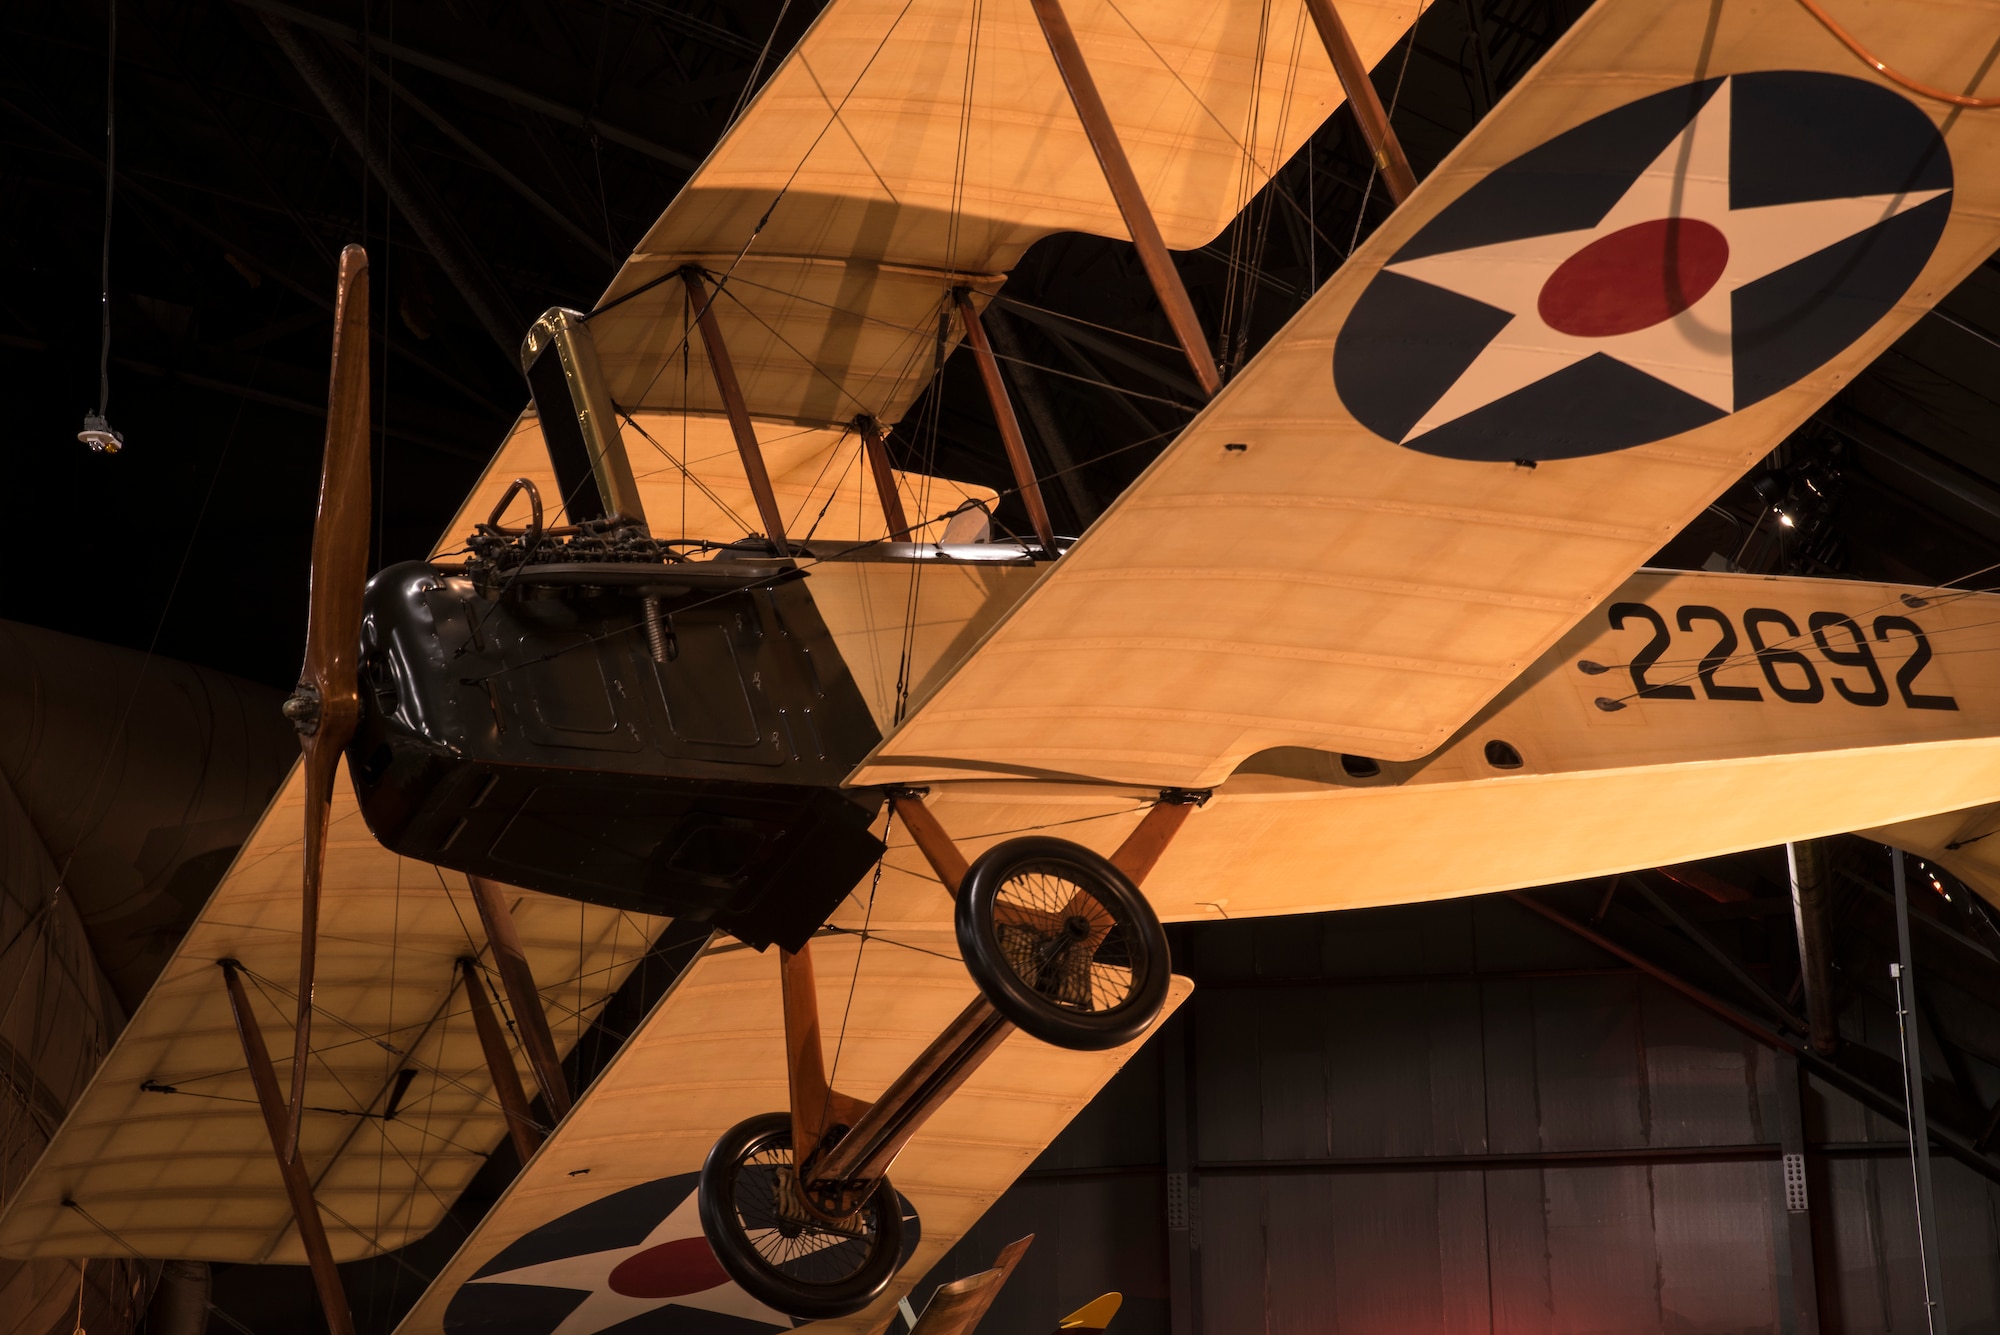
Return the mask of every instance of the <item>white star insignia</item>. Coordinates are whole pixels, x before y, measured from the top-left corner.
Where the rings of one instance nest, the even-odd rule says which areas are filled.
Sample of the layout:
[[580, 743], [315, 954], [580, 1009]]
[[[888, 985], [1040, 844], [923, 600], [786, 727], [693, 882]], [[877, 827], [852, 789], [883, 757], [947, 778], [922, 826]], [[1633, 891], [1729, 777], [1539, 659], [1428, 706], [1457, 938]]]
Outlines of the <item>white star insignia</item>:
[[1727, 413], [1736, 411], [1731, 297], [1738, 289], [1947, 192], [1943, 189], [1829, 199], [1742, 209], [1730, 207], [1731, 86], [1728, 79], [1594, 227], [1486, 245], [1388, 264], [1385, 270], [1463, 295], [1513, 317], [1401, 439], [1404, 444], [1596, 354], [1615, 359]]
[[469, 1284], [508, 1284], [584, 1291], [587, 1296], [550, 1335], [591, 1335], [663, 1307], [678, 1306], [706, 1310], [789, 1329], [793, 1320], [759, 1303], [723, 1275], [718, 1264], [708, 1257], [717, 1281], [706, 1289], [667, 1296], [647, 1296], [644, 1284], [623, 1283], [624, 1293], [612, 1285], [613, 1273], [629, 1259], [670, 1244], [693, 1243], [706, 1250], [695, 1194], [691, 1193], [641, 1241], [631, 1246], [558, 1259], [472, 1279]]

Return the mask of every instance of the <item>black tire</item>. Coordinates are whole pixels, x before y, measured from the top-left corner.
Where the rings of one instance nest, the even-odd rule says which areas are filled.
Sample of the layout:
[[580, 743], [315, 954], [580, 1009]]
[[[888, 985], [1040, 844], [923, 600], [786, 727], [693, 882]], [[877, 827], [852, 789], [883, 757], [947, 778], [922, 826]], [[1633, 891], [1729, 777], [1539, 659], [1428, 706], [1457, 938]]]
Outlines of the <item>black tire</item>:
[[1104, 858], [1067, 840], [1025, 836], [995, 845], [973, 863], [961, 887], [955, 914], [956, 933], [966, 967], [991, 1004], [1020, 1029], [1052, 1045], [1073, 1050], [1104, 1050], [1137, 1038], [1156, 1017], [1166, 999], [1170, 976], [1168, 945], [1158, 918], [1133, 882]]
[[773, 1309], [804, 1320], [838, 1318], [862, 1310], [884, 1290], [900, 1265], [903, 1227], [900, 1198], [884, 1178], [855, 1214], [853, 1231], [833, 1227], [793, 1204], [787, 1209], [782, 1179], [793, 1178], [791, 1116], [778, 1111], [742, 1121], [721, 1136], [704, 1161], [697, 1190], [698, 1213], [705, 1235], [721, 1266], [749, 1295]]

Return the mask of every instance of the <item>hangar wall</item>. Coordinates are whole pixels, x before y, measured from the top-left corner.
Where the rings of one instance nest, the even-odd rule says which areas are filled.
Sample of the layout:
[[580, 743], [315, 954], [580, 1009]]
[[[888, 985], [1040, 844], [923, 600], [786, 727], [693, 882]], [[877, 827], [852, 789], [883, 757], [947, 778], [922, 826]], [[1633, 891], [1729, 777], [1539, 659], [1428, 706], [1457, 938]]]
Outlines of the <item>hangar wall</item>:
[[[1178, 966], [1199, 983], [1191, 1003], [917, 1289], [985, 1267], [1003, 1243], [1029, 1231], [1038, 1238], [985, 1329], [1035, 1333], [1106, 1288], [1127, 1294], [1114, 1335], [1237, 1335], [1241, 1332], [1794, 1332], [1797, 1324], [1780, 1153], [1783, 1084], [1790, 1062], [1670, 990], [1499, 897], [1411, 907], [1174, 929]], [[1822, 1331], [1923, 1331], [1908, 1153], [1902, 1128], [1809, 1077], [1803, 1104]], [[1935, 1160], [1947, 1310], [1954, 1335], [2000, 1330], [2000, 1186], [1947, 1158]], [[1894, 1052], [1894, 1034], [1864, 1007], [1849, 1007], [1846, 1038]], [[1179, 1165], [1188, 1169], [1187, 1230], [1169, 1196]]]

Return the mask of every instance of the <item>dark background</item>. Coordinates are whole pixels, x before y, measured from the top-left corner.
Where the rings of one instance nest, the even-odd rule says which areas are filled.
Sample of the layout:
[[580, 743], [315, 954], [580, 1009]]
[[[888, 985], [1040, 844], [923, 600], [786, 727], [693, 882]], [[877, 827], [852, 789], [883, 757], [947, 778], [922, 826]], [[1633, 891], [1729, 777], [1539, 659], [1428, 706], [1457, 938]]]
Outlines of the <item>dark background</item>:
[[[73, 439], [97, 397], [108, 11], [104, 5], [22, 0], [0, 15], [0, 389], [10, 412], [5, 467], [12, 546], [34, 577], [0, 583], [0, 615], [141, 648], [287, 685], [297, 668], [323, 415], [335, 259], [343, 243], [365, 241], [375, 261], [377, 553], [381, 563], [426, 551], [526, 398], [510, 345], [475, 309], [519, 329], [549, 304], [589, 305], [746, 96], [812, 17], [813, 1], [460, 0], [408, 3], [124, 0], [118, 11], [117, 188], [111, 244], [111, 419], [129, 443], [118, 456], [92, 455]], [[1778, 535], [1765, 498], [1741, 485], [1664, 557], [1696, 565], [1717, 551], [1749, 567], [1929, 580], [1959, 575], [1995, 560], [2000, 469], [1991, 456], [2000, 294], [1984, 268], [1776, 453], [1768, 500], [1789, 501], [1799, 527]], [[1128, 338], [1004, 303], [993, 321], [1039, 464], [1076, 468], [1049, 490], [1059, 530], [1078, 532], [1189, 413], [1192, 393], [1128, 245], [1070, 234], [1040, 243], [1008, 284], [1008, 298], [1127, 331]], [[1231, 228], [1181, 267], [1226, 366], [1238, 366], [1307, 296], [1387, 205], [1345, 110]], [[1419, 173], [1434, 165], [1565, 27], [1579, 6], [1554, 0], [1439, 0], [1376, 76]], [[969, 360], [957, 357], [901, 442], [965, 479], [1005, 482], [1003, 459]], [[273, 34], [280, 25], [343, 108], [331, 113]], [[427, 245], [384, 181], [434, 222]]]
[[[97, 399], [108, 29], [105, 4], [19, 0], [0, 9], [0, 396], [9, 411], [3, 469], [15, 578], [0, 581], [0, 615], [289, 685], [300, 658], [336, 255], [348, 241], [368, 244], [374, 271], [377, 563], [427, 551], [525, 399], [511, 340], [547, 305], [588, 306], [757, 83], [811, 22], [814, 0], [125, 1], [117, 6], [117, 185], [111, 237], [111, 421], [128, 439], [119, 455], [92, 454], [73, 438]], [[1625, 966], [1496, 900], [1278, 923], [1185, 928], [1175, 947], [1202, 987], [1191, 1005], [931, 1279], [970, 1272], [1019, 1231], [1041, 1236], [989, 1330], [1035, 1331], [1105, 1287], [1129, 1291], [1117, 1331], [1465, 1329], [1793, 1329], [1778, 1283], [1769, 1099], [1783, 1082], [1777, 1059]], [[1661, 554], [1663, 563], [1939, 583], [2000, 562], [2000, 274], [1985, 265]], [[1128, 245], [1059, 235], [1031, 250], [990, 319], [1042, 471], [1070, 470], [1049, 491], [1059, 531], [1079, 532], [1192, 411], [1192, 391]], [[1226, 369], [1240, 366], [1386, 212], [1366, 151], [1343, 109], [1223, 237], [1179, 263]], [[1903, 1329], [1913, 1312], [1906, 1179], [1895, 1178], [1895, 1128], [1835, 1089], [1807, 1086], [1826, 1223], [1822, 1305], [1830, 1329]], [[1420, 176], [1541, 56], [1583, 7], [1568, 0], [1438, 0], [1375, 76]], [[1930, 1022], [1939, 1114], [1977, 1134], [2000, 1095], [1990, 922], [1939, 892], [1919, 904], [1921, 951], [1964, 965]], [[1864, 1075], [1885, 1078], [1879, 850], [1851, 840], [1842, 865], [1863, 881], [1842, 909], [1843, 1017]], [[900, 445], [954, 475], [1003, 487], [1008, 475], [982, 394], [965, 357], [955, 358]], [[1780, 871], [1767, 858], [1729, 867], [1752, 909], [1663, 886], [1781, 992], [1796, 969]], [[1943, 1166], [1943, 1189], [1973, 1259], [1951, 1262], [1958, 1328], [1994, 1330], [1992, 1188], [1973, 1168]], [[302, 1271], [237, 1268], [217, 1273], [216, 1306], [255, 1335], [318, 1323]], [[348, 1269], [359, 1317], [384, 1331], [455, 1240], [450, 1227], [410, 1254]], [[1725, 992], [1734, 984], [1655, 911], [1622, 901], [1606, 926]], [[1189, 1174], [1196, 1227], [1169, 1230], [1164, 1193], [1172, 1171]], [[512, 1173], [504, 1147], [459, 1214], [474, 1219]], [[1580, 1150], [1619, 1152], [1595, 1167], [1547, 1158]], [[1582, 918], [1602, 890], [1556, 892]], [[634, 1023], [659, 969], [616, 1012]]]

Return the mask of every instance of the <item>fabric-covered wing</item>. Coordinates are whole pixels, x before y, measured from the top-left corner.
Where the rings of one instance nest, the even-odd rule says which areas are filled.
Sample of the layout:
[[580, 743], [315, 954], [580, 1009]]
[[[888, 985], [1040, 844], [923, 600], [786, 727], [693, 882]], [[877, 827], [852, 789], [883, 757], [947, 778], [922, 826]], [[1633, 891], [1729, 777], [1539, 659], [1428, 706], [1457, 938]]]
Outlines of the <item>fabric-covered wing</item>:
[[[701, 338], [691, 337], [682, 267], [697, 266], [724, 284], [715, 311], [762, 442], [785, 510], [801, 534], [835, 495], [820, 537], [877, 538], [884, 530], [847, 425], [860, 413], [894, 424], [932, 377], [951, 288], [969, 285], [983, 302], [1034, 240], [1061, 230], [1128, 236], [1027, 0], [833, 0], [613, 279], [590, 323], [613, 398], [644, 430], [625, 429], [635, 473], [654, 474], [663, 494], [648, 510], [656, 533], [713, 538], [749, 531], [756, 523]], [[1257, 6], [1166, 0], [1139, 5], [1070, 0], [1064, 7], [1168, 246], [1191, 249], [1213, 239], [1344, 98], [1303, 5], [1263, 23]], [[1343, 0], [1341, 11], [1366, 62], [1379, 61], [1416, 15], [1416, 0]], [[454, 532], [486, 512], [510, 479], [546, 466], [531, 414], [485, 474]], [[911, 519], [932, 519], [966, 497], [953, 489], [932, 498], [912, 479]]]
[[[1427, 755], [1991, 251], [2000, 237], [2000, 120], [1893, 92], [1794, 4], [1716, 7], [1703, 0], [1602, 0], [1424, 184], [852, 777], [857, 785], [990, 776], [1056, 776], [1209, 787], [1264, 748], [1297, 745], [1400, 761]], [[1639, 253], [1632, 238], [1694, 199], [1719, 220], [1702, 278], [1722, 294], [1624, 336], [1572, 297], [1550, 259], [1594, 245], [1599, 280]], [[2000, 5], [1915, 1], [1842, 17], [1906, 73], [1954, 89], [1978, 79]], [[1613, 316], [1664, 297], [1639, 285]], [[1822, 129], [1843, 115], [1870, 129], [1866, 136]]]
[[[991, 289], [1033, 241], [1060, 230], [1129, 236], [1027, 0], [843, 0], [829, 6], [646, 237], [610, 287], [592, 325], [615, 400], [630, 410], [722, 412], [697, 339], [691, 375], [678, 365], [685, 292], [665, 279], [689, 263], [728, 277], [728, 296], [719, 310], [751, 411], [808, 425], [844, 424], [860, 411], [893, 423], [930, 377], [938, 313], [955, 282]], [[1302, 4], [1262, 21], [1259, 6], [1190, 0], [1068, 0], [1064, 8], [1168, 246], [1188, 249], [1211, 240], [1344, 98]], [[1340, 8], [1367, 63], [1378, 61], [1416, 15], [1414, 0], [1347, 0]]]
[[1944, 867], [1995, 908], [2000, 909], [2000, 850], [1991, 836], [2000, 831], [2000, 803], [1992, 803], [1857, 832]]
[[[1941, 861], [1969, 880], [1984, 862], [1987, 885], [2000, 889], [2000, 834], [2000, 803], [2000, 776], [2000, 595], [1859, 581], [1640, 570], [1431, 756], [1356, 776], [1335, 753], [1282, 747], [1242, 765], [1186, 823], [1144, 882], [1147, 899], [1165, 921], [1213, 921], [1402, 904], [1580, 880], [1903, 822], [1904, 834], [1871, 833]], [[1012, 835], [1047, 829], [1109, 856], [1140, 822], [1157, 789], [985, 779], [935, 785], [926, 804], [969, 859]], [[922, 860], [912, 849], [893, 845], [873, 921], [905, 922], [928, 901], [909, 891]], [[1710, 658], [1727, 622], [1739, 648], [1720, 662]], [[1494, 764], [1490, 744], [1503, 743], [1509, 767]]]
[[[218, 960], [240, 960], [251, 1000], [284, 1083], [296, 973], [303, 783], [296, 768], [0, 1220], [0, 1251], [12, 1256], [146, 1256], [298, 1264], [305, 1260], [235, 1031]], [[395, 855], [378, 845], [361, 818], [343, 771], [333, 810], [321, 920], [314, 1055], [300, 1142], [336, 1258], [346, 1261], [404, 1245], [430, 1232], [506, 1131], [458, 980], [458, 959], [487, 953], [463, 878]], [[566, 1050], [661, 931], [664, 921], [514, 890], [513, 909], [559, 1048]], [[524, 1055], [515, 1054], [525, 1085], [535, 1087]]]
[[[689, 967], [581, 1104], [488, 1214], [397, 1329], [400, 1335], [486, 1328], [502, 1312], [529, 1309], [593, 1330], [654, 1315], [660, 1329], [728, 1327], [746, 1332], [789, 1328], [792, 1321], [759, 1306], [713, 1266], [695, 1212], [694, 1179], [715, 1139], [736, 1122], [788, 1106], [778, 961], [718, 937]], [[1146, 1039], [1107, 1052], [1065, 1052], [1016, 1033], [934, 1115], [895, 1161], [890, 1179], [915, 1212], [919, 1241], [886, 1293], [863, 1312], [816, 1328], [862, 1334], [893, 1320], [897, 1300], [963, 1235]], [[813, 945], [829, 1065], [836, 1087], [865, 1098], [879, 1094], [975, 994], [943, 919], [950, 906], [937, 884], [899, 875], [904, 898], [928, 907], [929, 924], [897, 926], [865, 941], [859, 934], [821, 935]], [[648, 1253], [673, 1281], [614, 1289], [610, 1273], [621, 1261]], [[665, 1271], [678, 1243], [707, 1264]], [[1189, 994], [1192, 984], [1176, 977], [1162, 1020]]]

